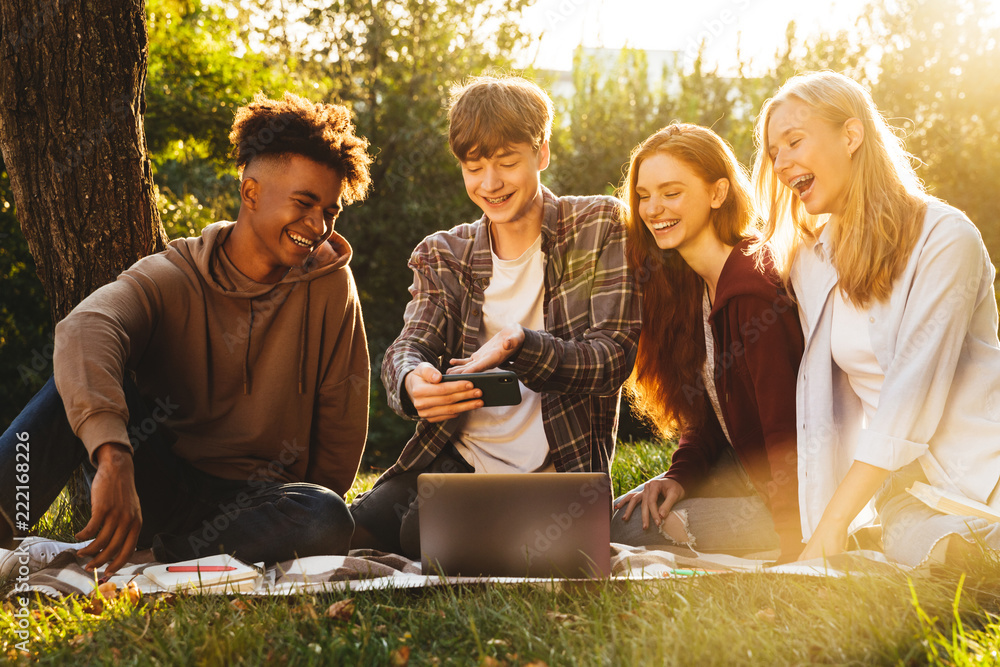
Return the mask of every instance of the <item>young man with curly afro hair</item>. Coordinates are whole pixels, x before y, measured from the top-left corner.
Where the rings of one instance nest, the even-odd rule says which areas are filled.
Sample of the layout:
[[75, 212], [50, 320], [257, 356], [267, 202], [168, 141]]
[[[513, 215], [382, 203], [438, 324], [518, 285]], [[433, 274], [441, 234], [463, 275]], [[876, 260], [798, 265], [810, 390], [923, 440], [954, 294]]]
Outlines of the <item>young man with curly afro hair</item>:
[[367, 140], [356, 135], [346, 107], [315, 103], [288, 93], [276, 101], [260, 94], [237, 112], [230, 138], [240, 179], [240, 209], [236, 221], [211, 224], [199, 236], [174, 240], [164, 252], [144, 258], [79, 304], [56, 328], [54, 376], [0, 439], [0, 539], [12, 543], [18, 444], [31, 439], [31, 524], [42, 514], [81, 462], [91, 475], [91, 520], [76, 537], [90, 544], [28, 538], [1, 563], [43, 566], [57, 553], [72, 546], [88, 568], [115, 571], [127, 562], [179, 561], [226, 552], [249, 563], [347, 552], [354, 524], [342, 497], [354, 481], [366, 438], [369, 388], [368, 351], [356, 287], [349, 266], [351, 247], [333, 228], [344, 206], [365, 198], [370, 184]]

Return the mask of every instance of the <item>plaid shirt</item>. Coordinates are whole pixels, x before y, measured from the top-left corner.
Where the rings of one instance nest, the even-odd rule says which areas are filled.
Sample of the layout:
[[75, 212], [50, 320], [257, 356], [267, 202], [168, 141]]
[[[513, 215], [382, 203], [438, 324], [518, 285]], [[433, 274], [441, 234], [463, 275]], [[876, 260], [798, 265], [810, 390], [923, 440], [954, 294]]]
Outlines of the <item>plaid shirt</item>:
[[[526, 330], [523, 346], [514, 358], [504, 363], [527, 387], [541, 394], [544, 429], [557, 471], [609, 471], [614, 452], [621, 387], [633, 368], [640, 327], [640, 302], [625, 256], [625, 229], [618, 216], [618, 202], [609, 196], [557, 197], [543, 187], [542, 250], [545, 256], [544, 331]], [[409, 264], [414, 273], [412, 299], [405, 310], [403, 331], [385, 353], [381, 372], [390, 407], [404, 418], [417, 418], [404, 386], [404, 377], [423, 361], [445, 369], [450, 358], [469, 357], [478, 347], [485, 291], [493, 275], [488, 222], [485, 216], [477, 222], [430, 235], [413, 251]], [[436, 424], [421, 420], [396, 463], [379, 481], [408, 470], [425, 468], [453, 438], [460, 420], [453, 419]]]

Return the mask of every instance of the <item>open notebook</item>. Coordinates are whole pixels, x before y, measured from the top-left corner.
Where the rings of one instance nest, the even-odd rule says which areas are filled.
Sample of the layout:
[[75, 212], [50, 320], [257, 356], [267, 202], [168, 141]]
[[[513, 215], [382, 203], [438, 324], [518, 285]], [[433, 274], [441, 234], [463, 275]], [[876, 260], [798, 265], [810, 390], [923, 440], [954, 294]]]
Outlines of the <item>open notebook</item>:
[[248, 592], [254, 590], [261, 581], [262, 573], [258, 568], [244, 563], [229, 555], [222, 554], [195, 560], [151, 566], [141, 572], [154, 583], [170, 591], [179, 592], [231, 593]]

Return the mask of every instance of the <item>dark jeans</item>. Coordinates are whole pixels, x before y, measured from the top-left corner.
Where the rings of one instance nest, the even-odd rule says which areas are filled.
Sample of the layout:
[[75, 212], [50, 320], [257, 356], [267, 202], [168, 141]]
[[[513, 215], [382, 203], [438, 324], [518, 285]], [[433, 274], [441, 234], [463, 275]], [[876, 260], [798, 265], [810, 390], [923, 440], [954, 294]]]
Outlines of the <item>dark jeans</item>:
[[[175, 438], [163, 423], [163, 411], [147, 406], [131, 379], [123, 383], [128, 410], [136, 488], [140, 500], [143, 522], [137, 549], [152, 548], [157, 561], [172, 562], [227, 552], [249, 563], [263, 561], [267, 563], [320, 554], [347, 554], [355, 525], [342, 498], [327, 488], [313, 484], [221, 479], [198, 470], [171, 452]], [[48, 508], [81, 462], [91, 479], [95, 471], [82, 443], [72, 432], [54, 382], [51, 378], [0, 438], [0, 511], [17, 534], [24, 534]], [[30, 509], [26, 523], [17, 514], [25, 509], [25, 494], [16, 488], [25, 475], [30, 483]]]
[[457, 451], [454, 446], [448, 445], [427, 468], [408, 471], [395, 476], [379, 484], [366, 494], [356, 499], [349, 508], [356, 524], [364, 527], [376, 540], [375, 548], [381, 551], [401, 554], [416, 561], [421, 558], [419, 535], [419, 508], [420, 500], [417, 487], [417, 477], [422, 473], [475, 473], [474, 469]]

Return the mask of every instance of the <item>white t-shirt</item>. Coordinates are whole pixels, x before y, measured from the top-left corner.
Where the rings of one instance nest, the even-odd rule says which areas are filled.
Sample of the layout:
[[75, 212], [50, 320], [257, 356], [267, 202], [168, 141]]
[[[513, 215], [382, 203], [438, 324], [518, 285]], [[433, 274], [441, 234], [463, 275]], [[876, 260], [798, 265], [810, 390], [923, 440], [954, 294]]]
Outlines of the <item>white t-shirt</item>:
[[860, 310], [844, 298], [840, 289], [835, 287], [833, 291], [833, 308], [831, 338], [832, 357], [837, 366], [846, 373], [851, 387], [862, 403], [865, 418], [864, 428], [871, 422], [878, 407], [879, 397], [885, 377], [876, 357], [869, 332], [869, 315], [867, 311]]
[[[519, 405], [482, 408], [465, 413], [456, 435], [456, 449], [478, 472], [495, 473], [531, 472], [541, 467], [548, 457], [549, 447], [543, 426], [540, 395], [519, 383], [522, 399]], [[478, 344], [484, 344], [508, 324], [516, 322], [526, 329], [544, 330], [544, 283], [545, 257], [541, 250], [541, 234], [518, 259], [502, 260], [491, 250], [493, 274], [489, 285], [484, 292], [483, 321]]]

